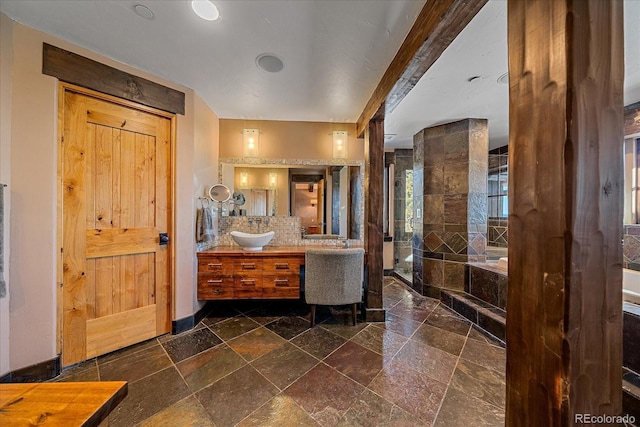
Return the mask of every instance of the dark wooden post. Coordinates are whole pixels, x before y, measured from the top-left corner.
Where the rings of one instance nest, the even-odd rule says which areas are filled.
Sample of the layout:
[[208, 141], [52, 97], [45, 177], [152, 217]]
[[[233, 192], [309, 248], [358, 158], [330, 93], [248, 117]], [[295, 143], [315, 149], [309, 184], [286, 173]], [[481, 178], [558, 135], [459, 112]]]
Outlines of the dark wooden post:
[[385, 313], [382, 307], [383, 278], [384, 274], [383, 267], [383, 186], [384, 164], [384, 120], [371, 120], [365, 131], [365, 181], [364, 185], [365, 199], [365, 249], [367, 253], [368, 276], [367, 291], [365, 297], [365, 320], [370, 321], [385, 321]]
[[622, 301], [621, 290], [623, 182], [622, 148], [623, 138], [623, 4], [619, 1], [585, 0], [508, 0], [508, 26], [510, 97], [509, 197], [510, 201], [509, 234], [509, 281], [507, 315], [507, 381], [506, 426], [568, 426], [580, 424], [579, 414], [617, 415], [621, 413]]

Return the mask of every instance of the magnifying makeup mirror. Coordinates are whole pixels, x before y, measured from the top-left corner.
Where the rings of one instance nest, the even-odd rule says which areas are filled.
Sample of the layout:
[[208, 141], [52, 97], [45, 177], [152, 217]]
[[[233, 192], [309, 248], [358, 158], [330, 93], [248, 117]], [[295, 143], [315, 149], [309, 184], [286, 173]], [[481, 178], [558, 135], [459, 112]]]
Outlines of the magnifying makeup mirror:
[[226, 185], [220, 184], [216, 184], [209, 188], [209, 198], [215, 202], [221, 202], [219, 203], [225, 202], [229, 200], [231, 195], [230, 189]]

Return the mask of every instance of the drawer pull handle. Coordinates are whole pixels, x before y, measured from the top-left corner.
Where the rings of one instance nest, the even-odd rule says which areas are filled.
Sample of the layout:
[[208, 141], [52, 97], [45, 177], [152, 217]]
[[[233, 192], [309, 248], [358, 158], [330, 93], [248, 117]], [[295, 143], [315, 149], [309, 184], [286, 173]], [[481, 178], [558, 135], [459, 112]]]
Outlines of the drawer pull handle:
[[222, 279], [214, 280], [215, 279], [211, 279], [206, 282], [211, 283], [222, 283], [223, 281]]
[[241, 279], [241, 283], [243, 284], [247, 284], [250, 283], [254, 285], [255, 287], [255, 279]]
[[276, 286], [284, 286], [288, 285], [288, 279], [275, 279], [274, 282]]
[[222, 267], [222, 263], [208, 263], [208, 266], [211, 267]]
[[255, 269], [255, 263], [241, 263], [241, 267], [244, 269]]
[[287, 263], [275, 263], [275, 268], [278, 269], [287, 269], [289, 268], [289, 264]]

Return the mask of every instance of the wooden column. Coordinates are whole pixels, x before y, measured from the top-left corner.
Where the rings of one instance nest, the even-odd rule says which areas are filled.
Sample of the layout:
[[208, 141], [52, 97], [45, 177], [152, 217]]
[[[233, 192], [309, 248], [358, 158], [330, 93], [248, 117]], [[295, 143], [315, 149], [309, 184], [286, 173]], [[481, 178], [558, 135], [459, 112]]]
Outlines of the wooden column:
[[372, 120], [365, 131], [365, 181], [364, 185], [365, 199], [365, 234], [364, 238], [368, 261], [368, 280], [365, 298], [365, 320], [370, 321], [385, 321], [385, 312], [382, 306], [383, 276], [383, 185], [384, 163], [384, 120]]
[[622, 170], [623, 114], [623, 3], [618, 1], [586, 0], [508, 0], [509, 73], [510, 77], [509, 218], [509, 279], [507, 317], [507, 381], [506, 426], [570, 426], [579, 424], [578, 414], [607, 415], [621, 413], [622, 319], [622, 300], [621, 291], [623, 179]]

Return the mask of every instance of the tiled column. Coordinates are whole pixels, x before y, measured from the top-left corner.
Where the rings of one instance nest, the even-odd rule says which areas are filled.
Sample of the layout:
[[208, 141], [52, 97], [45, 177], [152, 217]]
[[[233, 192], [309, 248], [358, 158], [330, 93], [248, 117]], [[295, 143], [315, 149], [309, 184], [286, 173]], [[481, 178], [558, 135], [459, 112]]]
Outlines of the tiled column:
[[414, 136], [414, 223], [413, 256], [414, 264], [413, 287], [424, 295], [439, 297], [440, 289], [464, 290], [465, 262], [485, 262], [487, 218], [488, 127], [486, 119], [466, 119], [456, 122], [424, 129]]

